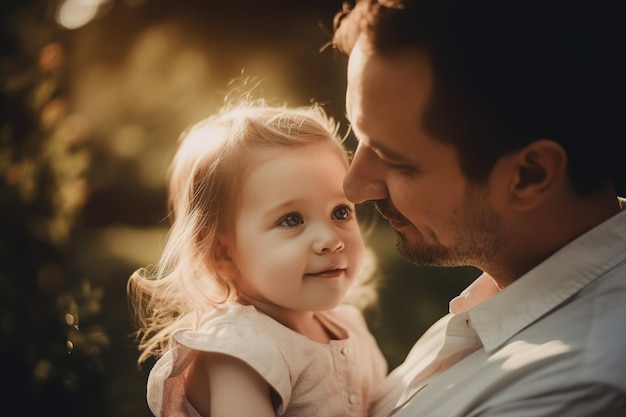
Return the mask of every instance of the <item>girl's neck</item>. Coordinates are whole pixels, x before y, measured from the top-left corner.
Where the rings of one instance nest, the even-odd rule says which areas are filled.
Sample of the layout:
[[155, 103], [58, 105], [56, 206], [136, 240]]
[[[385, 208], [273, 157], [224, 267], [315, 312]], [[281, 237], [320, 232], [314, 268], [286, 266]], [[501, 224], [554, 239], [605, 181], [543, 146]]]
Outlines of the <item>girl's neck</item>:
[[337, 336], [320, 321], [316, 312], [310, 311], [296, 311], [272, 305], [268, 305], [239, 298], [237, 302], [244, 305], [253, 305], [259, 311], [269, 316], [283, 325], [315, 342], [323, 344], [328, 344], [332, 340], [337, 339]]

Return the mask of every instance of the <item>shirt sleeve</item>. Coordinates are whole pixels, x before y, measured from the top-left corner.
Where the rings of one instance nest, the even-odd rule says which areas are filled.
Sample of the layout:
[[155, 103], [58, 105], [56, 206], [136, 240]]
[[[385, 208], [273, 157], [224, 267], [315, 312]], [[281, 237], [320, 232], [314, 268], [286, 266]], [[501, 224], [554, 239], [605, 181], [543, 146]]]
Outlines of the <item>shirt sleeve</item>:
[[600, 384], [595, 384], [564, 389], [557, 389], [532, 398], [527, 398], [491, 406], [478, 413], [471, 413], [471, 417], [560, 417], [564, 416], [571, 417], [626, 417], [626, 393], [608, 386]]

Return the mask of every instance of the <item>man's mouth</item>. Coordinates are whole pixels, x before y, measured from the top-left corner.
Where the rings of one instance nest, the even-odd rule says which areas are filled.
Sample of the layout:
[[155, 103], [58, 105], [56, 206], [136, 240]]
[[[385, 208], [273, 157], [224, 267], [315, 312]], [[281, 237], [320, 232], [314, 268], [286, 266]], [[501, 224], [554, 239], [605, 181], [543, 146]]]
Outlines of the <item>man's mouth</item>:
[[394, 229], [399, 229], [405, 227], [411, 223], [394, 208], [390, 207], [389, 203], [386, 204], [382, 202], [376, 202], [375, 207], [378, 213], [386, 220], [387, 220]]

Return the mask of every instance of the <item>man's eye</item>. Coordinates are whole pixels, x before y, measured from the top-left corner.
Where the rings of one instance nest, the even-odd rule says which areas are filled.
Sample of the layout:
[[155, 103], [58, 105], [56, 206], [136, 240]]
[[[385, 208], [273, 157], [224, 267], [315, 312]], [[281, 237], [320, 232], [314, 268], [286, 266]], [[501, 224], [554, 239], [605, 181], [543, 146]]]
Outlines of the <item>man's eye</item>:
[[295, 227], [304, 223], [304, 222], [300, 215], [296, 213], [291, 213], [284, 217], [280, 223], [279, 224], [280, 226], [289, 227]]
[[349, 218], [350, 218], [351, 213], [351, 209], [349, 207], [345, 206], [340, 206], [333, 211], [332, 218], [335, 220], [345, 220]]
[[416, 172], [416, 167], [411, 165], [397, 162], [388, 158], [382, 154], [378, 151], [374, 151], [376, 154], [379, 160], [392, 169], [399, 171], [405, 174], [412, 174]]
[[413, 167], [406, 165], [388, 161], [383, 162], [391, 168], [400, 171], [407, 172], [413, 170]]

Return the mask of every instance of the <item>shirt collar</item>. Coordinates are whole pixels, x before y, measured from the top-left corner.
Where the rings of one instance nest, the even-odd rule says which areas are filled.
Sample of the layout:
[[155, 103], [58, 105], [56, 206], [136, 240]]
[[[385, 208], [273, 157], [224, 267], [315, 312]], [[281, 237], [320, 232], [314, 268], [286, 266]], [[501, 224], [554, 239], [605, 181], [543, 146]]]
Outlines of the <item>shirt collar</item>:
[[[495, 350], [517, 333], [566, 300], [624, 259], [626, 251], [626, 209], [567, 244], [543, 262], [528, 272], [494, 296], [479, 297], [486, 300], [473, 306], [468, 312], [473, 327], [478, 334], [487, 353]], [[484, 280], [479, 287], [485, 288], [488, 284], [482, 275], [477, 281]], [[624, 209], [624, 200], [619, 201]]]

